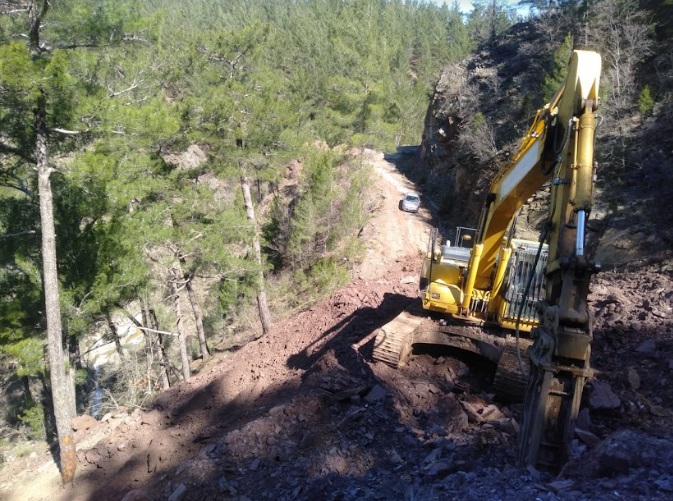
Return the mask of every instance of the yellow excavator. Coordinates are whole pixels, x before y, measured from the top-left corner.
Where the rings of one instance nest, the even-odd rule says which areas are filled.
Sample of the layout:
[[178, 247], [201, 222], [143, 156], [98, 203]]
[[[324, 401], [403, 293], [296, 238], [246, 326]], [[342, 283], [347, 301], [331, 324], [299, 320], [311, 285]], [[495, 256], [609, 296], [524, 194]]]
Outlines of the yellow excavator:
[[[592, 335], [592, 314], [586, 303], [591, 276], [600, 268], [586, 256], [585, 228], [592, 207], [595, 176], [594, 143], [601, 63], [600, 55], [592, 51], [573, 50], [564, 82], [548, 104], [539, 110], [515, 154], [493, 180], [476, 229], [458, 227], [454, 241], [437, 246], [437, 231], [432, 232], [421, 272], [420, 283], [423, 311], [444, 314], [447, 318], [429, 328], [420, 313], [409, 309], [377, 332], [372, 358], [396, 366], [404, 365], [411, 353], [413, 345], [423, 343], [448, 345], [475, 352], [498, 363], [494, 382], [496, 389], [509, 396], [525, 393], [523, 417], [519, 438], [519, 459], [521, 463], [554, 470], [566, 461], [585, 381], [593, 375], [589, 360]], [[519, 209], [548, 182], [551, 192], [549, 214], [539, 242], [514, 238], [514, 220]]]

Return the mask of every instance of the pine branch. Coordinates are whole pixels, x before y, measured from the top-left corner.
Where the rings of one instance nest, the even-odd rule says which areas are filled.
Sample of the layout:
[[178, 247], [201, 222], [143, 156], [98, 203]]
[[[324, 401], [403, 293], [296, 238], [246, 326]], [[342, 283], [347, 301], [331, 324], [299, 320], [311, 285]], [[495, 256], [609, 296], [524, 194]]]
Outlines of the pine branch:
[[20, 232], [17, 233], [0, 235], [0, 240], [13, 238], [16, 237], [36, 234], [36, 231], [32, 230], [28, 231]]
[[120, 91], [114, 91], [108, 87], [109, 92], [110, 92], [108, 96], [110, 98], [118, 96], [131, 91], [138, 87], [142, 82], [143, 84], [143, 80], [139, 81], [141, 82], [135, 82], [129, 87]]
[[14, 155], [29, 163], [36, 164], [36, 159], [33, 157], [27, 154], [19, 148], [14, 147], [1, 142], [0, 143], [0, 154]]
[[15, 182], [13, 183], [2, 180], [0, 180], [0, 185], [11, 188], [15, 189], [24, 193], [29, 199], [34, 200], [35, 196], [34, 192], [29, 188], [26, 185], [23, 179], [10, 172], [1, 172], [0, 176], [5, 176], [13, 180]]
[[55, 132], [66, 135], [77, 135], [82, 134], [89, 131], [76, 131], [58, 128], [50, 128], [49, 130], [53, 132]]

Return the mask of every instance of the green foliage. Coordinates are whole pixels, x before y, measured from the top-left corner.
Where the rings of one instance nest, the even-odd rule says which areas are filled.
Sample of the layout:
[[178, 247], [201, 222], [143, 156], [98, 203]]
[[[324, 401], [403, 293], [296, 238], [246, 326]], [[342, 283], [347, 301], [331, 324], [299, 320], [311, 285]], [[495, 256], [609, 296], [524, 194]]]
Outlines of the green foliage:
[[339, 264], [335, 258], [331, 257], [330, 258], [319, 260], [311, 270], [311, 275], [313, 283], [318, 291], [329, 291], [346, 284], [350, 278], [349, 272], [344, 266]]
[[570, 58], [573, 48], [573, 40], [571, 34], [568, 33], [559, 49], [554, 54], [549, 69], [545, 72], [542, 90], [545, 103], [549, 102], [560, 87], [564, 80]]
[[44, 372], [44, 349], [43, 342], [34, 338], [26, 338], [4, 347], [4, 351], [18, 362], [16, 373], [18, 377], [34, 376]]
[[293, 276], [298, 288], [303, 291], [304, 297], [315, 297], [343, 284], [351, 261], [355, 261], [362, 255], [357, 239], [357, 232], [365, 224], [366, 216], [363, 211], [363, 198], [365, 189], [370, 183], [369, 173], [360, 162], [347, 163], [337, 153], [313, 152], [303, 164], [302, 190], [293, 200], [286, 200], [281, 197], [276, 197], [271, 213], [271, 220], [265, 227], [265, 238], [268, 250], [278, 271], [286, 267], [294, 270]]
[[[233, 81], [242, 87], [241, 95], [250, 95], [250, 75], [257, 75], [257, 89], [266, 89], [273, 81], [277, 85], [272, 94], [264, 97], [266, 106], [282, 107], [264, 117], [271, 126], [279, 117], [296, 127], [296, 121], [332, 145], [346, 141], [354, 134], [366, 134], [376, 138], [372, 143], [390, 145], [414, 143], [420, 135], [427, 93], [431, 88], [441, 65], [464, 56], [472, 46], [458, 10], [433, 5], [375, 1], [341, 2], [322, 0], [281, 5], [263, 0], [248, 2], [228, 2], [214, 10], [209, 2], [191, 1], [188, 16], [171, 16], [185, 8], [172, 2], [160, 2], [168, 24], [164, 32], [171, 32], [172, 57], [178, 56], [175, 64], [171, 64], [171, 89], [182, 95], [190, 94], [189, 86], [197, 87], [206, 82], [206, 92], [212, 93], [197, 106], [189, 106], [188, 113], [198, 126], [206, 118], [212, 129], [227, 135], [237, 130], [236, 107], [231, 106], [230, 85]], [[186, 38], [195, 40], [195, 47], [200, 53], [184, 50]], [[150, 2], [147, 8], [159, 8], [159, 2]], [[201, 31], [195, 38], [189, 34]], [[176, 80], [189, 84], [180, 86]]]
[[20, 422], [27, 427], [30, 438], [41, 441], [46, 440], [45, 416], [43, 406], [39, 405], [34, 405], [24, 410], [19, 417]]
[[[344, 283], [351, 262], [363, 252], [356, 236], [365, 219], [361, 199], [370, 179], [361, 165], [347, 165], [337, 153], [317, 151], [316, 144], [391, 147], [419, 142], [429, 92], [442, 65], [466, 56], [473, 43], [458, 9], [424, 2], [339, 1], [273, 2], [266, 0], [234, 0], [216, 3], [200, 0], [96, 1], [50, 2], [47, 19], [40, 32], [40, 49], [31, 46], [25, 16], [0, 15], [0, 144], [4, 146], [0, 171], [0, 232], [21, 236], [0, 240], [0, 344], [20, 362], [20, 374], [33, 375], [39, 372], [44, 321], [34, 154], [35, 148], [34, 111], [39, 99], [45, 101], [51, 157], [63, 323], [69, 336], [83, 336], [111, 311], [133, 304], [140, 297], [149, 302], [162, 301], [167, 270], [178, 266], [210, 287], [208, 301], [220, 315], [234, 316], [258, 290], [259, 267], [251, 255], [252, 227], [243, 210], [239, 179], [246, 175], [258, 189], [256, 203], [265, 228], [265, 253], [277, 273], [289, 270], [306, 290], [323, 291]], [[303, 177], [292, 200], [276, 197], [268, 215], [265, 200], [278, 184], [289, 159], [303, 160]], [[199, 149], [198, 160], [186, 158], [193, 147]]]
[[[14, 343], [25, 337], [33, 336], [41, 330], [42, 320], [40, 313], [42, 299], [41, 294], [41, 277], [39, 268], [36, 262], [23, 256], [18, 251], [17, 254], [4, 254], [3, 266], [0, 270], [0, 278], [1, 290], [5, 298], [0, 304], [0, 345], [7, 343]], [[34, 243], [34, 238], [28, 240]]]
[[638, 105], [638, 109], [642, 117], [645, 118], [651, 114], [654, 107], [655, 102], [652, 96], [651, 91], [649, 85], [645, 85], [642, 90], [639, 96], [637, 104]]
[[498, 37], [512, 25], [516, 19], [516, 14], [514, 10], [507, 7], [504, 2], [497, 0], [475, 0], [473, 3], [473, 9], [468, 18], [467, 28], [475, 44], [479, 46], [489, 43], [495, 43]]
[[304, 297], [311, 298], [316, 298], [337, 288], [346, 284], [350, 277], [348, 269], [331, 257], [316, 261], [314, 266], [307, 270], [297, 270], [294, 275], [295, 282]]
[[331, 250], [330, 245], [333, 241], [331, 237], [331, 230], [336, 221], [337, 212], [335, 206], [340, 195], [340, 188], [336, 183], [336, 158], [324, 153], [318, 153], [305, 164], [304, 191], [293, 212], [290, 232], [287, 244], [286, 258], [290, 267], [296, 269], [305, 269], [311, 267], [319, 256], [325, 254]]
[[485, 117], [482, 112], [477, 112], [469, 125], [470, 130], [474, 132], [481, 130], [486, 124], [486, 120]]
[[126, 0], [99, 0], [95, 3], [84, 0], [71, 0], [67, 2], [60, 2], [55, 5], [48, 24], [44, 30], [47, 37], [59, 40], [61, 44], [71, 47], [94, 47], [119, 44], [130, 39], [135, 40], [152, 41], [157, 39], [157, 18], [145, 18], [138, 15], [137, 8], [134, 2]]

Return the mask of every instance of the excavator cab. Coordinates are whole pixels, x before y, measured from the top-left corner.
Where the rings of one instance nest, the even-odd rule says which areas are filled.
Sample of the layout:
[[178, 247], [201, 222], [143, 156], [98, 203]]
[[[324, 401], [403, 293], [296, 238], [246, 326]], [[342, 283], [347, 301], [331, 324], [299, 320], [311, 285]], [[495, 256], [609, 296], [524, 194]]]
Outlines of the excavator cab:
[[455, 306], [458, 301], [462, 301], [462, 293], [460, 286], [471, 255], [471, 249], [477, 229], [465, 227], [457, 227], [455, 240], [458, 245], [451, 245], [451, 241], [447, 240], [444, 245], [437, 245], [438, 233], [437, 228], [431, 231], [426, 255], [424, 259], [420, 277], [420, 288], [423, 298], [423, 305], [425, 309], [446, 313], [457, 313]]

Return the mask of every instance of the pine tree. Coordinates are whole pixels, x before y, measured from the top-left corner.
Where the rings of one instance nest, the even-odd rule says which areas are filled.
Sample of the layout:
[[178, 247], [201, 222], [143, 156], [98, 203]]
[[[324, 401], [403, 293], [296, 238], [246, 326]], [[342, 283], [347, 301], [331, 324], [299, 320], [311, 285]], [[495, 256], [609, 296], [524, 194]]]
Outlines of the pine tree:
[[[94, 8], [86, 2], [55, 3], [45, 0], [18, 6], [13, 16], [3, 17], [2, 22], [6, 32], [28, 33], [25, 42], [12, 41], [0, 47], [0, 81], [3, 91], [0, 95], [0, 127], [2, 134], [0, 149], [4, 165], [18, 165], [23, 176], [30, 174], [30, 165], [36, 168], [40, 211], [42, 282], [44, 293], [51, 394], [60, 449], [62, 479], [64, 483], [73, 481], [77, 461], [70, 421], [74, 414], [73, 368], [63, 352], [63, 327], [60, 301], [52, 175], [58, 172], [51, 154], [52, 148], [63, 154], [74, 147], [73, 136], [79, 135], [79, 131], [73, 129], [79, 101], [89, 90], [77, 77], [75, 54], [84, 47], [94, 47], [104, 40], [107, 45], [121, 42], [127, 34], [123, 20], [128, 14], [123, 4], [116, 4], [114, 9]], [[27, 194], [32, 183], [18, 175], [16, 166], [14, 171], [3, 169], [3, 177], [15, 178], [17, 187]]]
[[559, 89], [565, 77], [566, 70], [573, 48], [573, 39], [569, 32], [565, 37], [562, 44], [556, 52], [555, 50], [549, 69], [545, 74], [543, 83], [542, 92], [545, 102], [549, 102], [553, 96]]

